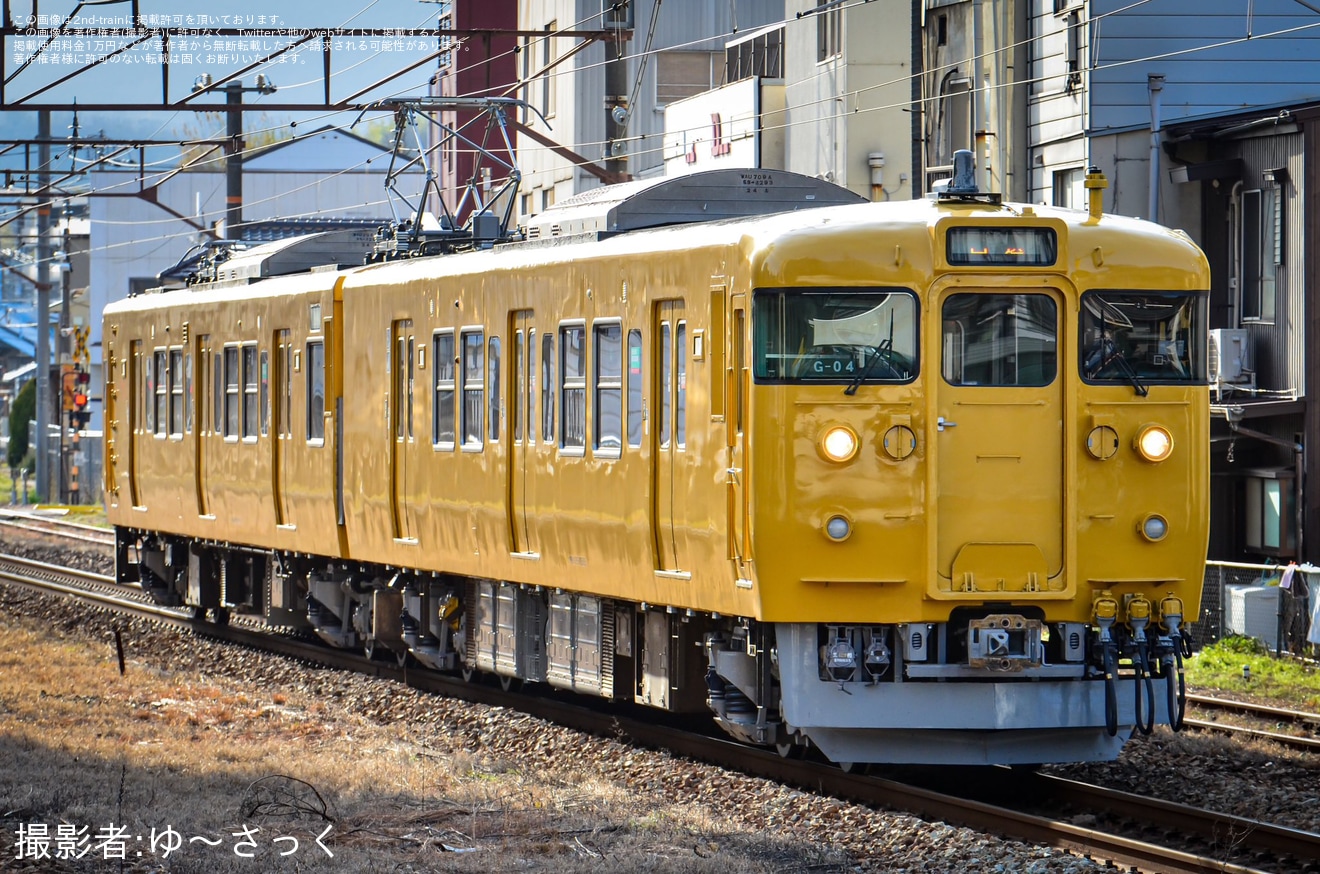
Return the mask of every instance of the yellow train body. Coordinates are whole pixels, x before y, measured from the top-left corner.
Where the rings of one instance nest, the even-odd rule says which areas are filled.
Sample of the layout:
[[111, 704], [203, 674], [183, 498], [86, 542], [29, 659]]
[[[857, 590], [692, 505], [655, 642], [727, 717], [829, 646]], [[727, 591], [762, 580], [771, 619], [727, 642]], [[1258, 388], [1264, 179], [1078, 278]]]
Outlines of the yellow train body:
[[[846, 761], [1035, 761], [1115, 756], [1100, 719], [1109, 601], [1116, 603], [1117, 657], [1137, 668], [1141, 604], [1152, 605], [1150, 631], [1178, 639], [1178, 603], [1198, 605], [1207, 534], [1208, 398], [1204, 375], [1206, 259], [1183, 235], [1146, 223], [1084, 212], [952, 198], [849, 205], [509, 245], [482, 251], [142, 294], [106, 310], [106, 501], [110, 520], [121, 532], [121, 576], [200, 609], [250, 609], [284, 624], [309, 623], [335, 644], [379, 644], [431, 667], [486, 671], [674, 709], [710, 708], [734, 735], [759, 743], [813, 743]], [[849, 683], [874, 694], [903, 694], [915, 721], [892, 723], [863, 711], [817, 715]], [[1161, 691], [1142, 712], [1112, 715], [1109, 736], [1175, 706]], [[1089, 344], [1112, 333], [1129, 351], [1091, 364]], [[1008, 704], [1021, 680], [1035, 676], [1053, 695]], [[1028, 738], [1045, 728], [1076, 738], [1042, 748]], [[990, 722], [948, 714], [989, 704]], [[985, 241], [1010, 240], [1011, 255], [982, 253]], [[1065, 654], [1055, 635], [1087, 638]], [[1084, 698], [1084, 720], [1059, 715]], [[1138, 339], [1159, 350], [1137, 360]], [[1025, 720], [1007, 711], [1048, 709]]]

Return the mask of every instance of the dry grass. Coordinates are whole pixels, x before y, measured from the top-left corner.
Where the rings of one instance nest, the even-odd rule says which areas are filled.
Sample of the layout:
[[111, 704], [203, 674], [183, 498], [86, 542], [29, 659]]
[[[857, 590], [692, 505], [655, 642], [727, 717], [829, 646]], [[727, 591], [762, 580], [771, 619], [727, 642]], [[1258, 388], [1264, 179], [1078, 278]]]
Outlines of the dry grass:
[[[732, 832], [697, 804], [646, 797], [570, 765], [531, 775], [510, 762], [492, 762], [401, 724], [382, 726], [297, 690], [261, 689], [219, 677], [152, 669], [130, 660], [126, 676], [120, 676], [113, 644], [56, 637], [50, 629], [0, 614], [0, 830], [0, 871], [168, 871], [172, 874], [273, 871], [572, 871], [635, 870], [690, 872], [794, 870], [839, 870], [812, 847], [784, 843], [768, 835]], [[15, 859], [19, 824], [43, 824], [53, 839], [61, 825], [87, 829], [92, 848], [80, 862]], [[214, 848], [193, 840], [164, 860], [149, 851], [152, 830], [222, 842]], [[131, 835], [124, 861], [106, 859], [97, 839], [112, 824]], [[243, 829], [257, 829], [257, 860], [236, 856]], [[332, 859], [312, 842], [329, 825]], [[299, 849], [281, 858], [294, 845], [274, 838], [297, 837]]]

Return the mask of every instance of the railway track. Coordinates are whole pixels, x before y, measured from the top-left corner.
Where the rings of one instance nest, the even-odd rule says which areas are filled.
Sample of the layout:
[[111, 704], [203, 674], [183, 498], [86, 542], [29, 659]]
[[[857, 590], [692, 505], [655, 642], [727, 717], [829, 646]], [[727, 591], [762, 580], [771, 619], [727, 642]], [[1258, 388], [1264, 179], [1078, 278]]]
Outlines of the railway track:
[[[87, 600], [109, 609], [191, 628], [209, 637], [323, 665], [389, 679], [429, 692], [493, 706], [506, 707], [593, 734], [625, 735], [635, 743], [876, 807], [898, 810], [1019, 840], [1054, 847], [1131, 870], [1159, 872], [1220, 872], [1224, 874], [1308, 871], [1320, 854], [1320, 835], [1037, 774], [1006, 769], [958, 769], [954, 789], [941, 792], [928, 773], [893, 778], [842, 771], [821, 761], [780, 759], [776, 754], [661, 723], [650, 713], [632, 717], [627, 708], [582, 705], [548, 697], [509, 694], [494, 685], [472, 683], [367, 658], [360, 653], [334, 650], [295, 636], [274, 633], [238, 620], [226, 627], [194, 620], [191, 611], [150, 604], [140, 592], [118, 586], [107, 576], [47, 567], [35, 562], [0, 555], [0, 579], [34, 589]], [[1060, 820], [1057, 813], [1065, 808], [1097, 815], [1097, 828]]]
[[1223, 713], [1230, 713], [1245, 716], [1263, 726], [1272, 723], [1277, 727], [1288, 726], [1303, 734], [1269, 730], [1263, 727], [1242, 726], [1209, 719], [1185, 718], [1185, 726], [1194, 729], [1271, 741], [1286, 747], [1320, 754], [1320, 714], [1294, 711], [1267, 705], [1189, 694], [1188, 703], [1207, 716]]
[[64, 517], [47, 513], [6, 509], [0, 509], [0, 528], [12, 531], [21, 531], [31, 535], [41, 535], [67, 541], [73, 541], [111, 548], [114, 546], [114, 532], [106, 528], [75, 522]]

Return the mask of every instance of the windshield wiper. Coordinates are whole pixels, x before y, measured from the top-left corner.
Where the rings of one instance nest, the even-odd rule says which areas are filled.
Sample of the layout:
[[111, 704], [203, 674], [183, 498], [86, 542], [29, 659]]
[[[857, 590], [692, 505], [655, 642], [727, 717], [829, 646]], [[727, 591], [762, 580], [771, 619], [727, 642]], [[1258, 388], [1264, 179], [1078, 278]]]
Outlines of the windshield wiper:
[[882, 351], [885, 347], [888, 341], [882, 341], [880, 345], [870, 347], [872, 357], [868, 362], [866, 366], [852, 381], [844, 390], [844, 394], [850, 396], [855, 395], [861, 384], [867, 379], [874, 368], [875, 364], [882, 356]]
[[1148, 390], [1126, 358], [1121, 351], [1116, 353], [1111, 360], [1115, 362], [1116, 367], [1133, 387], [1137, 395], [1141, 397], [1148, 397]]
[[844, 390], [844, 394], [848, 396], [854, 396], [861, 384], [868, 378], [876, 363], [885, 353], [893, 348], [894, 321], [894, 314], [891, 308], [890, 315], [889, 336], [877, 345], [870, 347], [872, 355], [870, 360], [862, 371]]

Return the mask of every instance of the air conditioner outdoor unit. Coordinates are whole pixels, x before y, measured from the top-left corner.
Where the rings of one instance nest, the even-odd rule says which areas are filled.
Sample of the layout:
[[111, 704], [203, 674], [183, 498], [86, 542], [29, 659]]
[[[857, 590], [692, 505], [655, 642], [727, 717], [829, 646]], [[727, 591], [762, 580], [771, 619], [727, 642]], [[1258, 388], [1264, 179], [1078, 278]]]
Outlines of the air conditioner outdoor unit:
[[1209, 339], [1209, 380], [1212, 385], [1238, 385], [1252, 383], [1254, 375], [1251, 371], [1248, 355], [1248, 332], [1244, 329], [1211, 329]]

